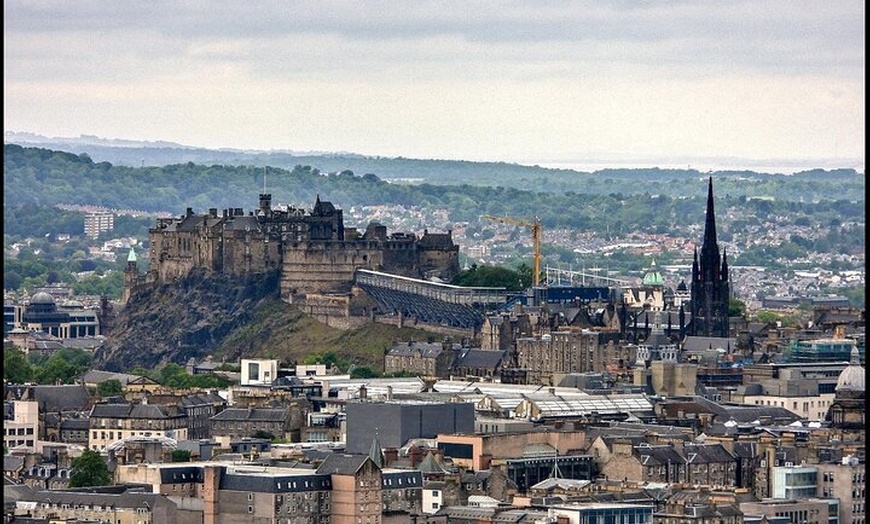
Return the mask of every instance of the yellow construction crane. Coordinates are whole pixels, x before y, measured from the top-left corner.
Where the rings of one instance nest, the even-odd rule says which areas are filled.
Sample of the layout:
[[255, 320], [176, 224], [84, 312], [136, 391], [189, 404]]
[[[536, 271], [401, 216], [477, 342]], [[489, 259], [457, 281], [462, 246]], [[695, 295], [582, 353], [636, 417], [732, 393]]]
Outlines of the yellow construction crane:
[[531, 222], [512, 218], [496, 216], [484, 214], [482, 218], [502, 223], [516, 225], [531, 228], [533, 237], [534, 257], [533, 280], [533, 286], [536, 287], [539, 285], [541, 269], [540, 238], [540, 223], [537, 217]]

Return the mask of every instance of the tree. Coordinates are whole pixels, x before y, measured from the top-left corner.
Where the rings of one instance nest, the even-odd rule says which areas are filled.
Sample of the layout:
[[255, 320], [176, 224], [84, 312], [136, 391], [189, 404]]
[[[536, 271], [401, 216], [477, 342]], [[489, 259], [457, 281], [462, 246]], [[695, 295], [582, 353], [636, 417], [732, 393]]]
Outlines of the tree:
[[191, 457], [191, 453], [189, 450], [179, 449], [174, 449], [171, 454], [171, 462], [189, 462]]
[[367, 378], [374, 378], [378, 376], [376, 372], [367, 366], [359, 366], [354, 368], [350, 374], [350, 379]]
[[123, 389], [122, 385], [120, 381], [116, 379], [111, 379], [97, 384], [97, 393], [102, 397], [108, 397], [121, 395]]
[[105, 486], [111, 484], [111, 478], [106, 463], [98, 452], [91, 450], [85, 450], [80, 456], [73, 459], [69, 485], [71, 487], [84, 487]]
[[746, 310], [746, 304], [742, 301], [733, 297], [729, 299], [728, 309], [728, 313], [729, 317], [744, 317]]
[[271, 433], [264, 430], [256, 430], [252, 435], [253, 438], [257, 439], [261, 439], [270, 440], [270, 441], [276, 437]]
[[781, 317], [778, 313], [768, 310], [761, 310], [757, 312], [756, 317], [757, 321], [760, 322], [769, 324], [776, 323]]
[[4, 379], [11, 383], [19, 384], [30, 381], [33, 375], [33, 370], [24, 353], [17, 349], [7, 348], [4, 354]]

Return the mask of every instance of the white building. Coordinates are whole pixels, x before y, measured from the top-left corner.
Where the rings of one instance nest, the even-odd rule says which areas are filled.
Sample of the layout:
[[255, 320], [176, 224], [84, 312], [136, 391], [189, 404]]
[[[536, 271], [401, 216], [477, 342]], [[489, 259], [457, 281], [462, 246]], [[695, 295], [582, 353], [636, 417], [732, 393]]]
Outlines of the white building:
[[36, 449], [38, 433], [38, 401], [12, 401], [12, 419], [4, 419], [4, 446], [8, 449], [23, 446], [34, 450]]
[[254, 385], [271, 385], [274, 380], [278, 377], [278, 360], [274, 359], [241, 359], [241, 380], [240, 384], [243, 386]]

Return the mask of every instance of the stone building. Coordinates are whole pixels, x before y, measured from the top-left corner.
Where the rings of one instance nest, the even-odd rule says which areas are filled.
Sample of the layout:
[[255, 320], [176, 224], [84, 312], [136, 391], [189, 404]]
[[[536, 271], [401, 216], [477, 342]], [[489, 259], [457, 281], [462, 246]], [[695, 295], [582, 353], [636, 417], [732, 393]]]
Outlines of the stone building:
[[865, 370], [860, 361], [860, 355], [856, 345], [851, 348], [850, 364], [840, 373], [835, 391], [835, 396], [826, 418], [831, 422], [832, 427], [847, 433], [854, 433], [859, 432], [863, 435], [865, 431], [866, 410], [865, 375]]
[[866, 464], [861, 463], [857, 458], [849, 456], [845, 458], [839, 463], [821, 463], [812, 465], [816, 468], [818, 481], [816, 496], [826, 499], [834, 498], [839, 500], [839, 523], [844, 524], [859, 524], [865, 522], [866, 514]]
[[708, 189], [705, 228], [700, 256], [695, 252], [692, 271], [691, 292], [691, 317], [689, 328], [689, 335], [712, 337], [728, 337], [730, 333], [729, 308], [730, 294], [730, 285], [727, 256], [724, 252], [720, 255], [716, 234], [712, 179], [711, 177], [708, 184]]
[[111, 522], [119, 524], [138, 524], [142, 522], [178, 524], [178, 510], [176, 505], [164, 497], [158, 494], [129, 491], [124, 487], [112, 487], [93, 490], [41, 490], [25, 496], [19, 500], [32, 503], [21, 505], [21, 509], [16, 508], [15, 514], [22, 516], [26, 515], [55, 522], [65, 521]]
[[270, 466], [256, 466], [215, 462], [122, 465], [117, 468], [117, 482], [149, 486], [153, 493], [167, 498], [178, 507], [178, 523], [229, 524], [246, 524], [266, 522], [327, 524], [368, 522], [373, 523], [409, 522], [421, 512], [423, 478], [420, 471], [381, 468], [367, 455], [334, 454], [327, 457], [317, 469]]
[[615, 371], [620, 368], [628, 368], [634, 360], [633, 347], [619, 344], [619, 332], [612, 330], [586, 330], [557, 331], [533, 337], [523, 337], [516, 340], [516, 367], [525, 371], [526, 381], [531, 384], [556, 385], [564, 375], [574, 373]]
[[188, 432], [187, 425], [187, 417], [184, 411], [177, 406], [121, 403], [100, 403], [94, 405], [90, 413], [89, 424], [90, 434], [88, 442], [88, 447], [93, 450], [103, 451], [113, 442], [135, 436], [152, 437], [162, 436], [177, 440], [186, 440]]
[[196, 267], [233, 275], [278, 272], [281, 298], [290, 302], [309, 293], [345, 293], [350, 291], [356, 269], [368, 269], [417, 278], [437, 277], [448, 281], [459, 272], [458, 246], [453, 243], [451, 233], [430, 233], [426, 229], [421, 237], [407, 233], [387, 233], [386, 227], [372, 222], [361, 235], [357, 230], [345, 230], [342, 211], [329, 202], [320, 200], [319, 195], [311, 212], [291, 207], [285, 210], [272, 209], [271, 194], [260, 194], [259, 208], [246, 214], [242, 208], [226, 209], [221, 215], [214, 207], [205, 215], [196, 215], [190, 207], [180, 218], [161, 218], [149, 232], [150, 250], [147, 283], [171, 282], [186, 275]]
[[612, 455], [600, 472], [608, 479], [641, 482], [683, 483], [687, 481], [687, 466], [685, 458], [677, 451], [673, 445], [647, 445], [643, 444], [635, 446], [627, 439], [625, 442], [615, 441], [612, 445]]
[[407, 372], [419, 376], [428, 377], [447, 378], [450, 374], [451, 368], [454, 358], [453, 345], [447, 342], [436, 343], [430, 342], [421, 342], [412, 340], [407, 342], [395, 342], [392, 347], [388, 349], [384, 359], [384, 374]]
[[220, 442], [223, 447], [228, 447], [230, 441], [247, 437], [254, 437], [263, 433], [269, 434], [276, 438], [285, 439], [292, 442], [298, 442], [300, 437], [300, 430], [305, 424], [308, 410], [307, 403], [298, 404], [294, 403], [282, 408], [241, 408], [233, 407], [224, 409], [209, 419], [210, 431], [210, 436]]

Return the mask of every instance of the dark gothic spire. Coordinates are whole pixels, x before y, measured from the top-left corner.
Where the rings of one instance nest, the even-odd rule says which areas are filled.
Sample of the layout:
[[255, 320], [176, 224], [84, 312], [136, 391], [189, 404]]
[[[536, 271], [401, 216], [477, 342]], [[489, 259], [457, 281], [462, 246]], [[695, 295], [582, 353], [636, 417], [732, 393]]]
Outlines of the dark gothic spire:
[[721, 275], [722, 280], [729, 280], [728, 273], [727, 250], [727, 248], [723, 248], [722, 266]]
[[708, 184], [708, 190], [706, 214], [704, 238], [703, 241], [702, 254], [708, 246], [710, 246], [715, 249], [717, 244], [715, 221], [714, 206], [712, 180], [710, 176]]
[[692, 269], [692, 282], [699, 280], [699, 272], [698, 251], [696, 246], [694, 252], [694, 257]]

